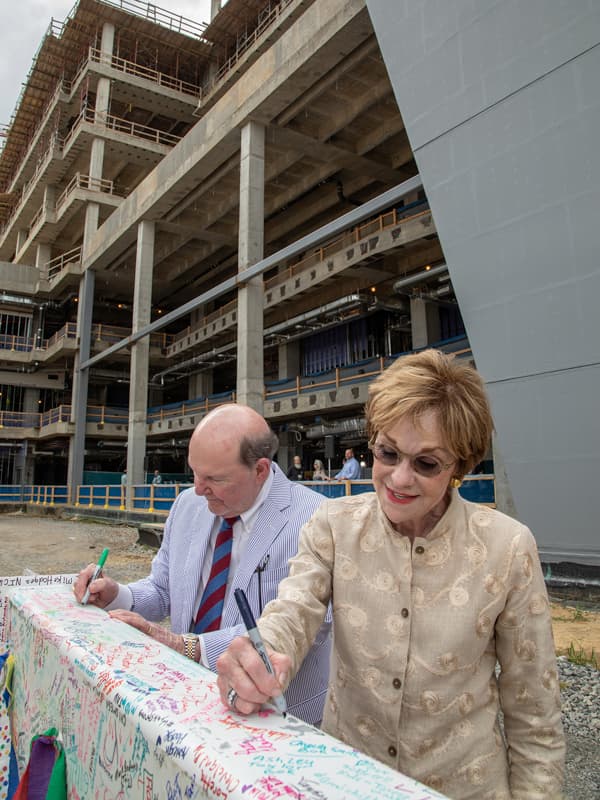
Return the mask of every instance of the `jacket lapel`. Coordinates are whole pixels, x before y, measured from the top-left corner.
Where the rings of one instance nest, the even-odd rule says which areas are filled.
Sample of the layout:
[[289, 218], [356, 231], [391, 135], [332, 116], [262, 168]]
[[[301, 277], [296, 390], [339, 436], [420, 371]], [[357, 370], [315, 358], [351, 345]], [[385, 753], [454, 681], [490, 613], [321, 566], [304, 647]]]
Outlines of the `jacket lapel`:
[[190, 591], [182, 595], [182, 602], [181, 611], [184, 629], [192, 617], [210, 538], [210, 534], [214, 524], [215, 516], [208, 510], [205, 498], [198, 498], [199, 502], [195, 507], [195, 512], [189, 522], [189, 526], [186, 535], [185, 545], [187, 553], [183, 565], [183, 573], [181, 583], [181, 587], [190, 587]]
[[277, 465], [273, 463], [274, 479], [268, 496], [263, 503], [257, 515], [254, 526], [249, 537], [244, 556], [234, 577], [223, 612], [223, 621], [229, 625], [235, 624], [239, 616], [234, 596], [234, 589], [239, 588], [247, 591], [256, 569], [263, 561], [273, 543], [284, 527], [288, 519], [288, 511], [291, 500], [289, 483]]

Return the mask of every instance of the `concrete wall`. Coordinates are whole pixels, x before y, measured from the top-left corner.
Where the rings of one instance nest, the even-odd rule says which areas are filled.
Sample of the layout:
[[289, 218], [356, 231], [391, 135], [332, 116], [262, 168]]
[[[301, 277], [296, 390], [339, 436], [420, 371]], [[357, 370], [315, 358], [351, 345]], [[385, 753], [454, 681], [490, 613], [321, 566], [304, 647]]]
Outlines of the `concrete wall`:
[[478, 368], [486, 380], [493, 405], [499, 441], [518, 515], [535, 533], [543, 559], [600, 564], [600, 525], [595, 496], [600, 468], [600, 342], [597, 307], [600, 291], [600, 4], [595, 0], [492, 0], [441, 2], [430, 0], [366, 0], [431, 207]]

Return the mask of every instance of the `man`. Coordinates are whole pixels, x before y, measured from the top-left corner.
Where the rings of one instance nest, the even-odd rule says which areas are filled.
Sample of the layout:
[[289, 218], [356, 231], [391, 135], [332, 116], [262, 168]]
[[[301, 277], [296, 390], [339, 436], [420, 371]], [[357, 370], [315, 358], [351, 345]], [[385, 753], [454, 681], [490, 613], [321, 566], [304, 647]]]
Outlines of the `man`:
[[152, 481], [152, 485], [158, 485], [162, 484], [162, 477], [158, 469], [154, 470], [154, 475]]
[[300, 456], [296, 455], [293, 459], [293, 464], [289, 468], [287, 472], [287, 478], [291, 480], [297, 481], [301, 481], [303, 478], [303, 471], [302, 464]]
[[[244, 590], [257, 619], [265, 604], [276, 596], [279, 581], [288, 574], [287, 560], [296, 553], [300, 529], [324, 498], [301, 484], [290, 482], [272, 460], [278, 445], [277, 438], [264, 419], [249, 407], [233, 404], [218, 407], [205, 416], [194, 431], [189, 444], [188, 463], [194, 474], [194, 488], [182, 492], [174, 502], [166, 523], [162, 545], [152, 563], [151, 575], [144, 579], [123, 587], [105, 574], [90, 584], [90, 603], [108, 609], [113, 616], [134, 626], [165, 644], [214, 670], [216, 660], [234, 638], [246, 633], [233, 595], [236, 587]], [[313, 725], [320, 722], [328, 678], [330, 642], [329, 621], [322, 628], [300, 671], [285, 693], [290, 712]], [[203, 626], [204, 589], [214, 577], [213, 551], [227, 519], [232, 525], [233, 536], [223, 604], [217, 627], [197, 635], [191, 632]], [[75, 596], [80, 601], [93, 570], [91, 564], [80, 573], [74, 587]], [[170, 615], [171, 631], [154, 623]]]
[[355, 457], [352, 449], [348, 448], [345, 452], [345, 457], [342, 469], [334, 476], [336, 480], [357, 480], [360, 476], [360, 465]]

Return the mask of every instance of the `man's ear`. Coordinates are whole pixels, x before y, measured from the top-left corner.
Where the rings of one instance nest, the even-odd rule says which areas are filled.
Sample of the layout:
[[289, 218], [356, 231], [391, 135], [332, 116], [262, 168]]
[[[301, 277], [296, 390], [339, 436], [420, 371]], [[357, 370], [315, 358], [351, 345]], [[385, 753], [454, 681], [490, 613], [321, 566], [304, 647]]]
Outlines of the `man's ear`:
[[255, 467], [258, 478], [263, 482], [267, 479], [270, 471], [270, 467], [271, 463], [269, 459], [265, 458], [260, 458], [256, 463]]

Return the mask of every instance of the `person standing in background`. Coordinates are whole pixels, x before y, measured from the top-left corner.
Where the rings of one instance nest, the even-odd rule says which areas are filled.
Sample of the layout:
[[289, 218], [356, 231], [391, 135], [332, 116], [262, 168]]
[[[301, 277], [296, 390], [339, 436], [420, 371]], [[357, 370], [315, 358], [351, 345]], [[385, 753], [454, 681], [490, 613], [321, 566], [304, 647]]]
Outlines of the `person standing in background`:
[[299, 481], [303, 480], [303, 471], [302, 464], [300, 456], [296, 455], [293, 459], [293, 464], [289, 468], [287, 472], [287, 479], [295, 481]]
[[158, 469], [157, 468], [154, 472], [154, 476], [152, 480], [152, 485], [158, 485], [162, 484], [162, 477]]
[[312, 481], [329, 481], [330, 479], [326, 472], [322, 461], [316, 458], [313, 464], [313, 470]]
[[344, 480], [358, 480], [360, 477], [360, 465], [355, 457], [352, 449], [348, 448], [345, 452], [344, 464], [342, 468], [334, 477], [334, 479], [339, 481]]

